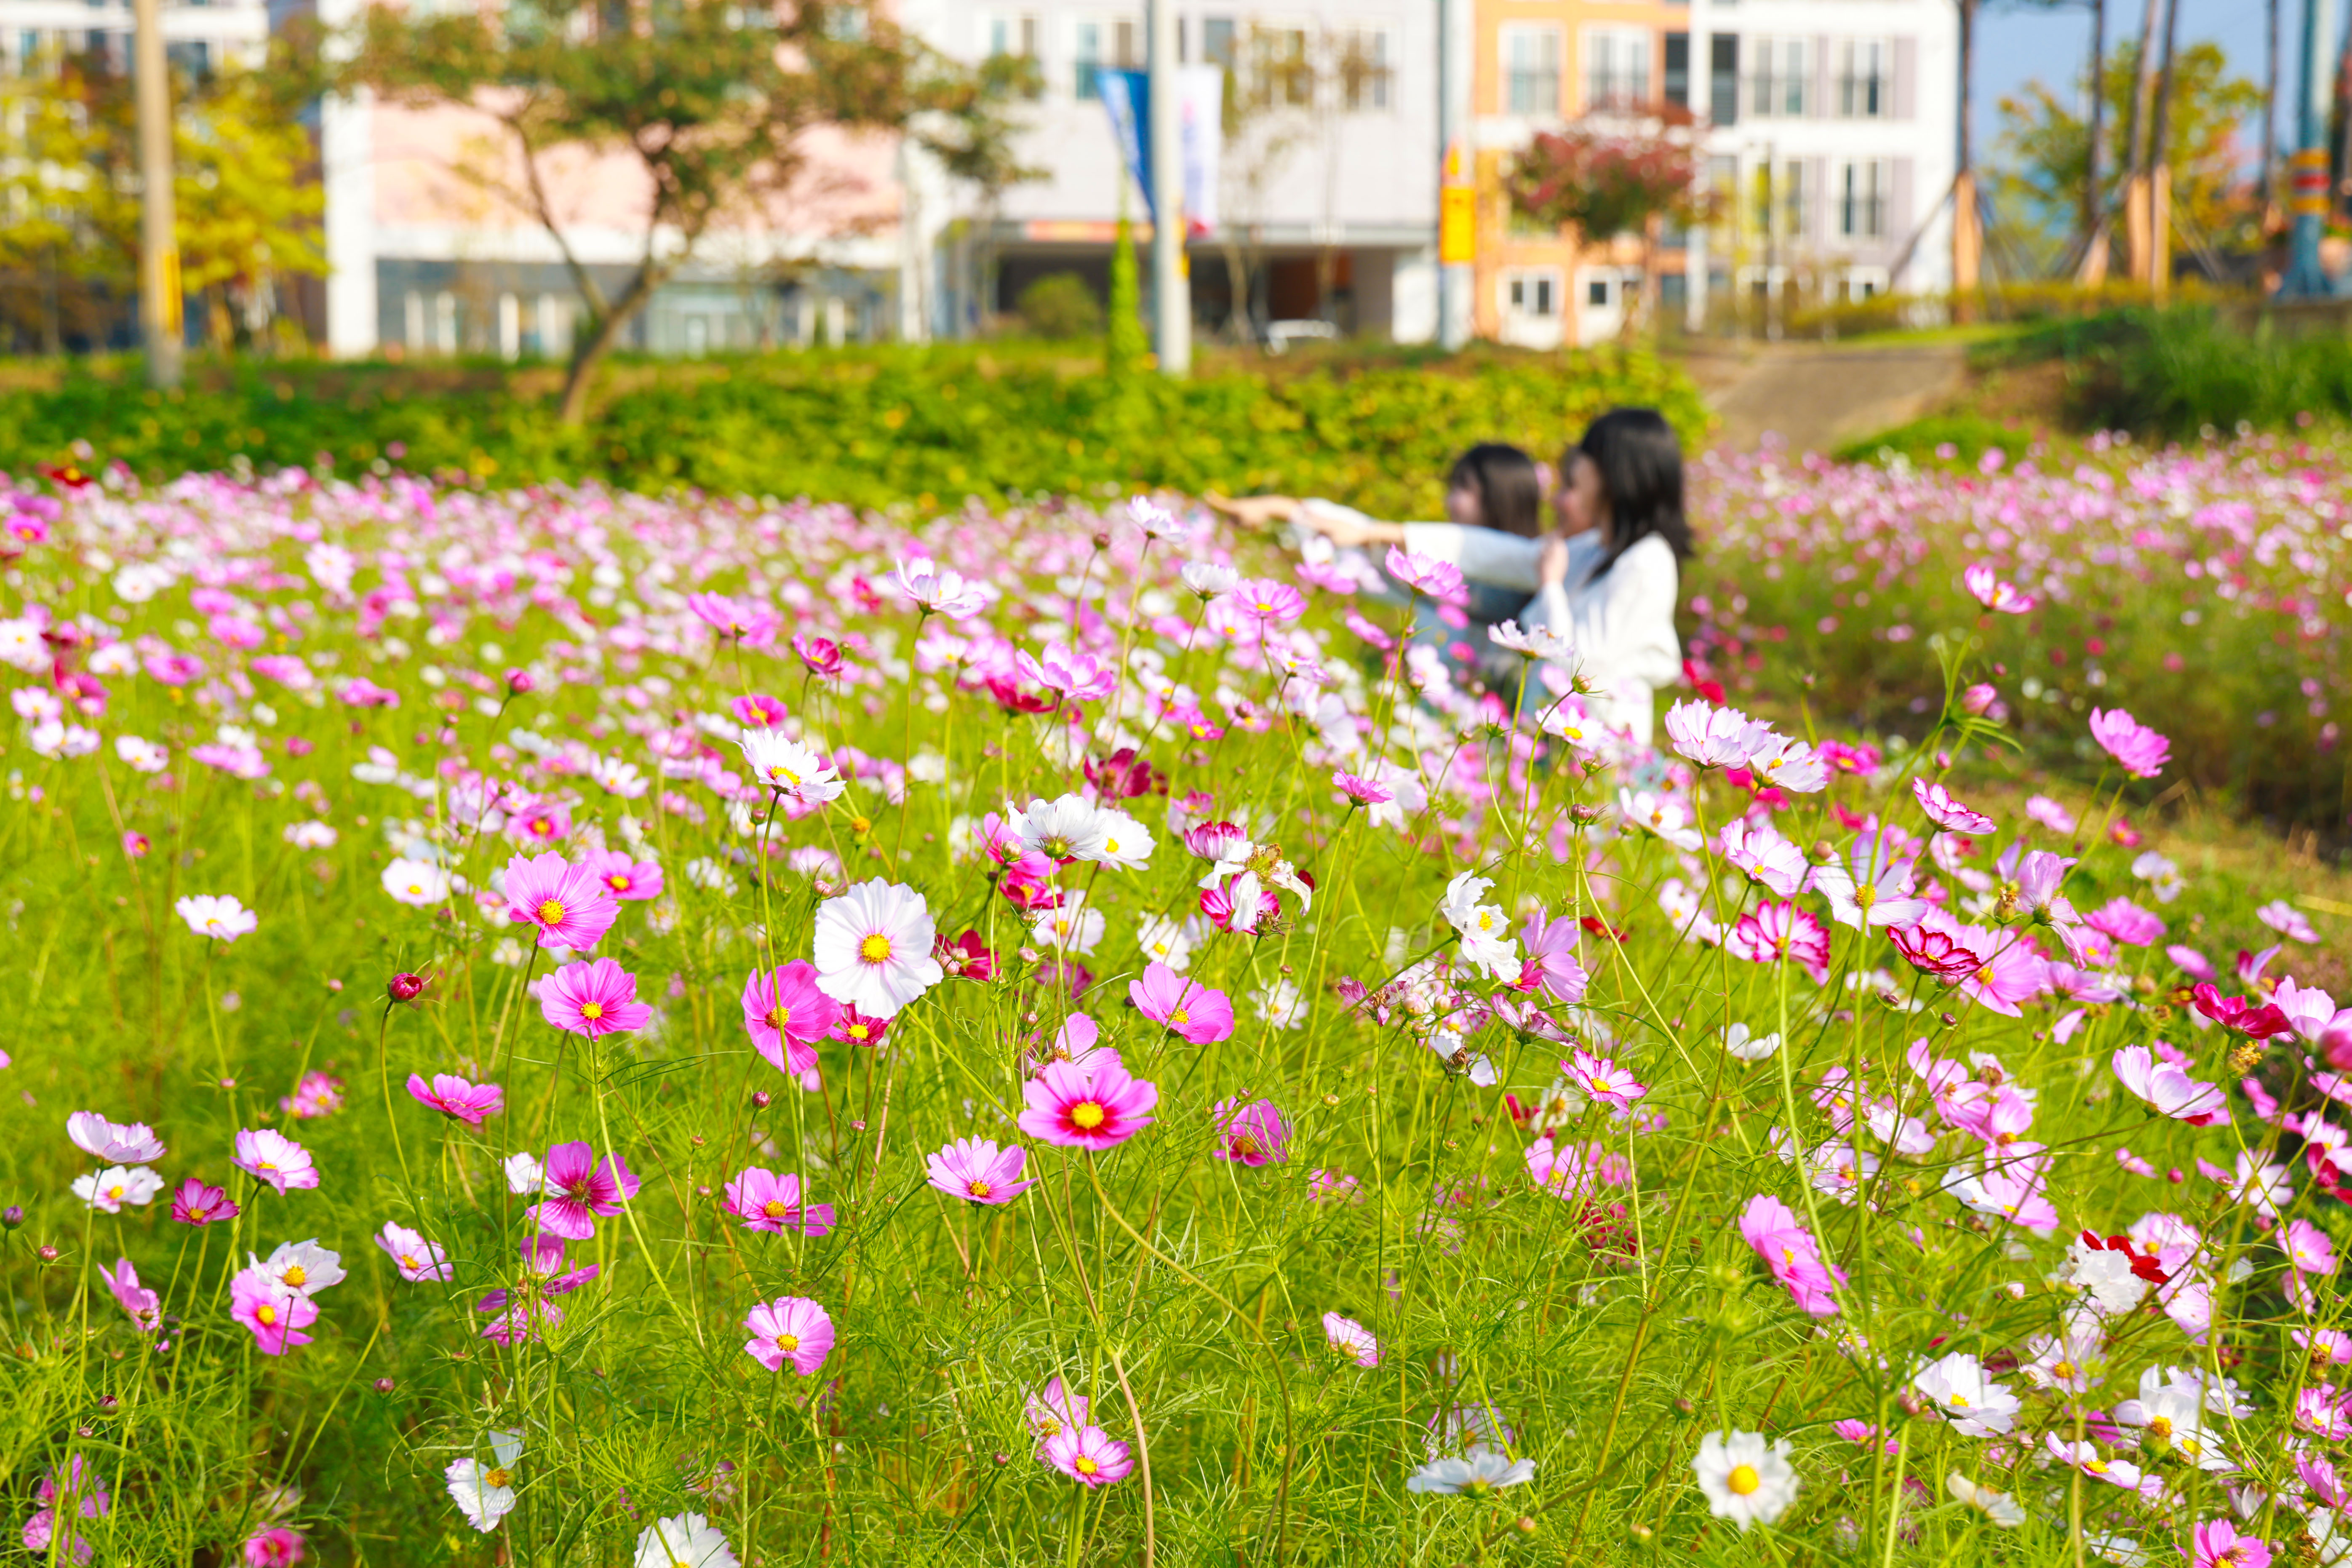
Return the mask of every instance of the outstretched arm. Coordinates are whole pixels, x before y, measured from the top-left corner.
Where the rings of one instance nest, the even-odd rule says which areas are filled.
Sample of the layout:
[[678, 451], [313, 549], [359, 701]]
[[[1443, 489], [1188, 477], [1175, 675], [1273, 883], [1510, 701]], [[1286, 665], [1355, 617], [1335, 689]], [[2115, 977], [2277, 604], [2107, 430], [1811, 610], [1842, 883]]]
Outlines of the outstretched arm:
[[1202, 500], [1212, 510], [1247, 527], [1264, 527], [1273, 522], [1295, 521], [1299, 515], [1301, 502], [1294, 498], [1283, 496], [1265, 496], [1229, 498], [1212, 490], [1203, 493]]

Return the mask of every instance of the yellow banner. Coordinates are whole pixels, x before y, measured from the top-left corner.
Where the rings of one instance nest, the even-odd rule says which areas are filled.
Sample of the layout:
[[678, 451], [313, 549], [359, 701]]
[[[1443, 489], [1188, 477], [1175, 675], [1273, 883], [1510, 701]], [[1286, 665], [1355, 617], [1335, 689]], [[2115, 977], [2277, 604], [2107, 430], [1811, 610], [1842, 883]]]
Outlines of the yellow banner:
[[1475, 260], [1475, 192], [1472, 188], [1448, 185], [1441, 191], [1440, 258], [1443, 265], [1466, 264]]

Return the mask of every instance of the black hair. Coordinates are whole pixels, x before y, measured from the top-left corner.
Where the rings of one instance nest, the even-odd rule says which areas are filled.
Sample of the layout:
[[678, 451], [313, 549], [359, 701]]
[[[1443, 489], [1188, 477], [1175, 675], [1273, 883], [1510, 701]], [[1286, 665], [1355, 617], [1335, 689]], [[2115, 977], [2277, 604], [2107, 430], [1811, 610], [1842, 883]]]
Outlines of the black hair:
[[1695, 549], [1684, 506], [1684, 459], [1677, 437], [1664, 416], [1654, 408], [1621, 407], [1604, 413], [1591, 423], [1575, 447], [1563, 456], [1561, 482], [1566, 483], [1568, 468], [1579, 455], [1593, 462], [1610, 505], [1610, 549], [1591, 573], [1593, 579], [1606, 574], [1631, 545], [1654, 534], [1664, 539], [1678, 558], [1688, 558]]
[[1470, 447], [1455, 460], [1448, 475], [1447, 489], [1467, 488], [1476, 491], [1481, 500], [1481, 521], [1485, 527], [1531, 539], [1542, 532], [1542, 494], [1538, 466], [1526, 451], [1504, 443], [1482, 443]]

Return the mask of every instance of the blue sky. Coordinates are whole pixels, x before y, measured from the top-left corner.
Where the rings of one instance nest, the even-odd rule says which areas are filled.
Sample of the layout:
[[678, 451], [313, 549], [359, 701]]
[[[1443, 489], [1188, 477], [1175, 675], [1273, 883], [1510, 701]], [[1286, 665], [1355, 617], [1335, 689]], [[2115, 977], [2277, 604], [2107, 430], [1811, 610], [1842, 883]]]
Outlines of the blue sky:
[[[2089, 12], [2084, 5], [2052, 10], [2002, 4], [1996, 8], [1990, 1], [1979, 13], [1979, 88], [1976, 127], [1979, 158], [1990, 160], [2000, 128], [1999, 100], [2036, 77], [2064, 91], [2078, 82], [2089, 51]], [[2180, 0], [2179, 43], [2206, 39], [2221, 44], [2234, 73], [2260, 84], [2263, 76], [2267, 30], [2265, 0]], [[2281, 146], [2288, 145], [2294, 121], [2304, 0], [2281, 0], [2280, 32], [2283, 51], [2279, 110]], [[2106, 33], [2110, 47], [2137, 35], [2146, 0], [2107, 0]], [[2260, 149], [2259, 124], [2250, 123], [2244, 135], [2250, 161]], [[2337, 22], [2344, 20], [2347, 0], [2336, 0]]]

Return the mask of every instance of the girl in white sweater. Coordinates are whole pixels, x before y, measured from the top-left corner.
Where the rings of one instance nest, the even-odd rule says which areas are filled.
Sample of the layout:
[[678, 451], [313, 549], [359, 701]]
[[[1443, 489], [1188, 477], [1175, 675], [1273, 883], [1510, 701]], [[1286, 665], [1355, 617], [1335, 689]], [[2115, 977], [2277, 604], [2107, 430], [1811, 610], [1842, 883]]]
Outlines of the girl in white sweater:
[[1470, 581], [1535, 595], [1520, 620], [1521, 630], [1565, 638], [1570, 649], [1551, 661], [1567, 676], [1581, 675], [1596, 693], [1588, 701], [1596, 719], [1647, 745], [1654, 736], [1655, 692], [1680, 680], [1683, 657], [1674, 622], [1681, 560], [1692, 552], [1691, 534], [1684, 510], [1683, 455], [1672, 428], [1654, 409], [1620, 407], [1599, 417], [1561, 459], [1560, 480], [1552, 497], [1557, 530], [1534, 539], [1455, 523], [1388, 523], [1328, 502], [1268, 497], [1224, 504], [1244, 521], [1286, 517], [1343, 545], [1390, 543], [1454, 565]]

